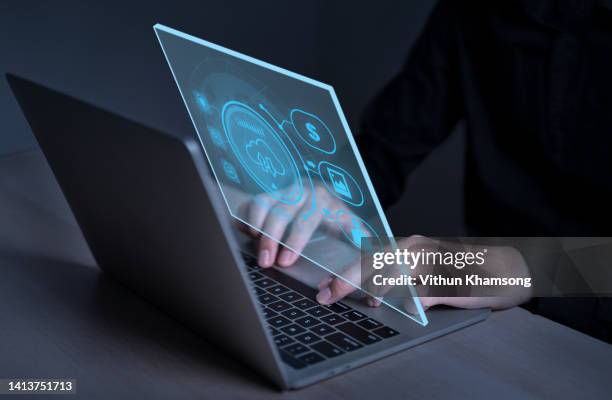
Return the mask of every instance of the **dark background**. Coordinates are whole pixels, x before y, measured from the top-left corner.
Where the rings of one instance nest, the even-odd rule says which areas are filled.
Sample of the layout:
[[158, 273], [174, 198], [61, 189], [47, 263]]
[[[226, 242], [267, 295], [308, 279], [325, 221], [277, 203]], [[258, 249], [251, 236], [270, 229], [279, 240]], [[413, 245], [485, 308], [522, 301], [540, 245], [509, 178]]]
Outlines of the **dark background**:
[[[184, 135], [195, 135], [151, 26], [158, 22], [327, 83], [334, 86], [353, 131], [358, 132], [361, 111], [374, 94], [396, 73], [423, 26], [435, 2], [428, 0], [359, 2], [314, 0], [305, 2], [236, 0], [227, 2], [189, 1], [122, 1], [88, 2], [72, 0], [54, 2], [42, 1], [0, 2], [0, 73], [11, 72], [47, 85], [164, 131]], [[406, 192], [401, 202], [389, 211], [388, 217], [397, 236], [414, 234], [463, 235], [463, 136], [459, 129], [409, 178]], [[3, 77], [0, 81], [0, 156], [33, 148], [37, 145]]]

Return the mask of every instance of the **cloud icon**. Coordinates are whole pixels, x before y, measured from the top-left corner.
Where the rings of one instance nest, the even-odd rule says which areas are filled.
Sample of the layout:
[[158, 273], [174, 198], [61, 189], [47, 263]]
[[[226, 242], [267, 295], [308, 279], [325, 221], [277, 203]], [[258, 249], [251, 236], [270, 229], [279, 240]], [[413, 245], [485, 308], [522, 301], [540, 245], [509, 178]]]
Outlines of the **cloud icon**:
[[280, 161], [276, 156], [267, 143], [263, 139], [259, 138], [255, 140], [250, 140], [245, 147], [246, 153], [253, 163], [259, 166], [264, 172], [272, 175], [272, 177], [280, 176], [284, 176], [286, 172], [285, 169]]

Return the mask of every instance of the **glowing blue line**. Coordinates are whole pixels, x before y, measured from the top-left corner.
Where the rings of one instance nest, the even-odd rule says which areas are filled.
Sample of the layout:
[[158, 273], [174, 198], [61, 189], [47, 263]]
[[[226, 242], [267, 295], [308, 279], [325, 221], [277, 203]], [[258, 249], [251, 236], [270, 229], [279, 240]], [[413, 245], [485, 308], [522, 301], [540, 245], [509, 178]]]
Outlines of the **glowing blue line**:
[[290, 77], [310, 84], [317, 87], [330, 91], [332, 87], [326, 84], [307, 77], [269, 63], [241, 53], [210, 42], [182, 32], [158, 23], [156, 23], [153, 28], [161, 30], [173, 35], [177, 36], [195, 43], [200, 44], [212, 49], [263, 67]]
[[237, 120], [237, 125], [242, 127], [252, 132], [261, 136], [264, 136], [264, 131], [259, 128], [251, 124], [247, 121], [243, 120]]

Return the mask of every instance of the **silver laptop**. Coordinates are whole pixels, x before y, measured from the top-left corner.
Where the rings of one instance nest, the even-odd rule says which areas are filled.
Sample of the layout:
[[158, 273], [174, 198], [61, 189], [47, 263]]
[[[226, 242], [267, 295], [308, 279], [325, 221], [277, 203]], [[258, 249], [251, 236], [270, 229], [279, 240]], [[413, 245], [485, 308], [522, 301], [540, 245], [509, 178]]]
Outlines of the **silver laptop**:
[[391, 304], [376, 308], [365, 307], [359, 300], [350, 298], [330, 306], [319, 306], [315, 299], [316, 292], [307, 278], [330, 272], [317, 264], [322, 260], [304, 258], [291, 270], [258, 268], [248, 239], [236, 229], [236, 219], [232, 214], [213, 170], [203, 152], [202, 142], [168, 135], [16, 76], [8, 76], [9, 83], [55, 175], [100, 268], [256, 370], [281, 388], [301, 388], [485, 319], [489, 310], [454, 310], [445, 307], [427, 312], [427, 323], [420, 323]]

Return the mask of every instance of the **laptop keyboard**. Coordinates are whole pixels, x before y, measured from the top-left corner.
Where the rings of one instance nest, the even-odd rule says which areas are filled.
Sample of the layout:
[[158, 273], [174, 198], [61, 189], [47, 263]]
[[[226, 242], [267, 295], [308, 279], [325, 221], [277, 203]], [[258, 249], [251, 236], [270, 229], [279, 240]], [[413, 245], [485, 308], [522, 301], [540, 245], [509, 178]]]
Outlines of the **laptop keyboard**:
[[319, 305], [315, 300], [316, 291], [295, 279], [272, 268], [264, 269], [258, 266], [255, 259], [248, 255], [243, 255], [247, 266], [253, 289], [262, 308], [263, 313], [283, 361], [295, 369], [301, 369], [320, 362], [379, 342], [399, 334], [397, 331], [365, 315], [341, 302], [326, 306]]

